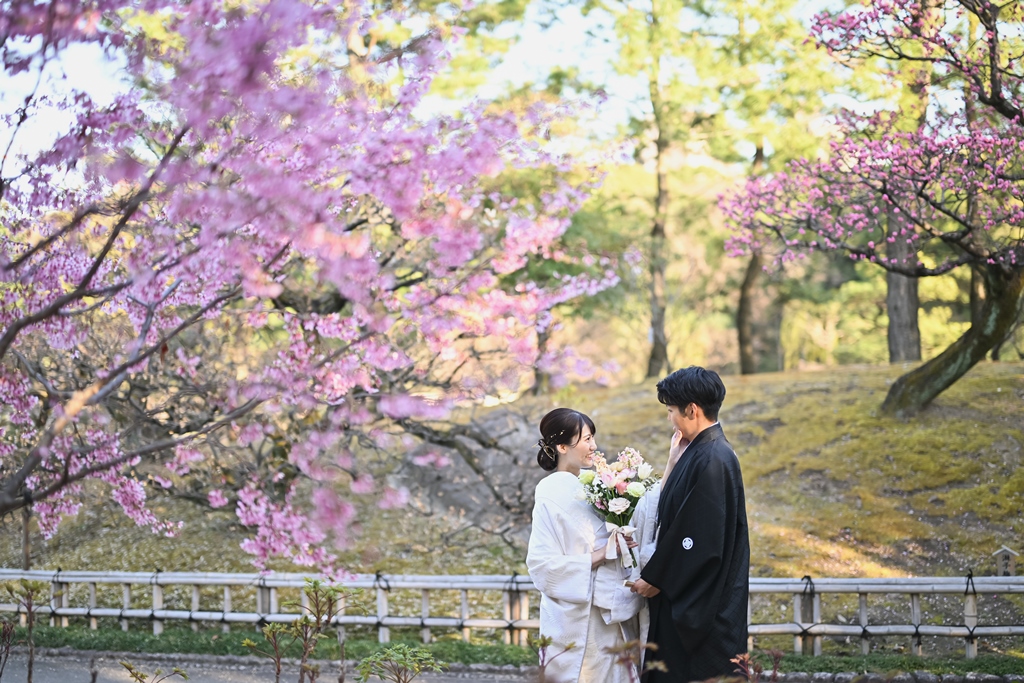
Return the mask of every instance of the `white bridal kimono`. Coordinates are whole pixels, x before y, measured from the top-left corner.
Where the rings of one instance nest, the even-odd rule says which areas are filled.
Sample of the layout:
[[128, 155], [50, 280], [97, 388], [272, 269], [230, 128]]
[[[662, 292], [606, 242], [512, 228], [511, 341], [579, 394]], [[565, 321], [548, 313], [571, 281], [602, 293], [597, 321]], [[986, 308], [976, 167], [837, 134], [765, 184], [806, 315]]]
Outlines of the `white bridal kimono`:
[[543, 479], [536, 488], [533, 524], [526, 561], [531, 578], [541, 593], [540, 612], [540, 633], [553, 641], [546, 654], [545, 680], [549, 683], [630, 683], [630, 674], [628, 668], [616, 662], [616, 656], [605, 652], [605, 648], [621, 646], [625, 642], [636, 638], [633, 612], [621, 607], [630, 600], [628, 590], [621, 585], [628, 574], [617, 560], [607, 562], [598, 569], [603, 576], [596, 605], [594, 599], [596, 570], [590, 569], [593, 550], [606, 546], [608, 535], [604, 523], [583, 498], [583, 489], [577, 477], [567, 472], [555, 472]]
[[[640, 579], [640, 573], [652, 556], [656, 548], [657, 536], [657, 511], [662, 485], [660, 481], [639, 500], [630, 523], [635, 529], [633, 537], [638, 544], [636, 549], [638, 566], [632, 570], [630, 580], [635, 581]], [[642, 608], [639, 612], [638, 627], [641, 642], [646, 644], [648, 637], [650, 625], [650, 612], [646, 600], [643, 600]], [[644, 650], [641, 654], [641, 666], [643, 661]]]

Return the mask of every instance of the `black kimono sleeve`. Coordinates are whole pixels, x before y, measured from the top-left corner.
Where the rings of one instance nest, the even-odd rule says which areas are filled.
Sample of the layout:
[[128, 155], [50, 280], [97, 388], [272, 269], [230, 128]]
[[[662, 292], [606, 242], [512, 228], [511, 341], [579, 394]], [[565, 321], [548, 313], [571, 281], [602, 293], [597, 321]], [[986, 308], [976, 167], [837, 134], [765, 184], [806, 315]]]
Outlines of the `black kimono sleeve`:
[[710, 456], [702, 470], [693, 473], [696, 479], [675, 515], [670, 517], [669, 523], [660, 528], [656, 550], [641, 574], [643, 579], [660, 590], [671, 604], [672, 619], [682, 644], [689, 650], [700, 642], [708, 633], [721, 606], [723, 591], [726, 587], [729, 561], [736, 528], [735, 472], [720, 457]]

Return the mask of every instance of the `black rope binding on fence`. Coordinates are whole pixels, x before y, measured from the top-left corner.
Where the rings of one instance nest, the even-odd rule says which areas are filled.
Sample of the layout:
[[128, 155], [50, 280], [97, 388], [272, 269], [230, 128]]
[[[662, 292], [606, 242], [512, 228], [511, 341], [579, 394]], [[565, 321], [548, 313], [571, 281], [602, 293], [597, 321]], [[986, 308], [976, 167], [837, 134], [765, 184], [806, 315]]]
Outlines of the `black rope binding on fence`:
[[[804, 575], [801, 580], [804, 584], [802, 595], [813, 600], [815, 593], [815, 586], [811, 575]], [[804, 626], [801, 621], [794, 621], [801, 629], [800, 637], [813, 637], [809, 630], [818, 624], [814, 623]], [[798, 620], [802, 620], [802, 615], [794, 615]]]
[[967, 596], [969, 592], [973, 594], [976, 598], [977, 594], [974, 582], [973, 570], [969, 569], [965, 577], [966, 581], [964, 595]]
[[[970, 568], [965, 576], [965, 586], [964, 597], [968, 596], [970, 594], [977, 598], [977, 593], [974, 581], [973, 570]], [[975, 641], [974, 632], [977, 626], [973, 626], [966, 625], [966, 619], [963, 625], [968, 631], [969, 635], [967, 639], [969, 643]]]
[[[157, 567], [150, 578], [149, 583], [151, 585], [157, 585], [158, 576], [163, 570]], [[150, 621], [156, 621], [155, 612], [152, 605], [151, 606], [149, 616]]]
[[[389, 581], [380, 570], [376, 570], [374, 578], [373, 585], [374, 589], [381, 589], [386, 592], [390, 592], [391, 588]], [[376, 616], [376, 622], [374, 627], [378, 629], [382, 627], [386, 627], [379, 613], [374, 616]]]
[[[261, 574], [258, 580], [257, 587], [257, 607], [259, 609], [261, 600], [260, 595], [260, 591], [266, 588], [266, 576]], [[264, 611], [258, 611], [258, 620], [257, 625], [262, 626], [268, 623], [264, 618], [264, 614], [269, 614], [270, 610], [270, 605], [268, 604], [262, 606]]]
[[377, 570], [374, 577], [373, 586], [375, 588], [382, 589], [387, 592], [390, 592], [391, 588], [388, 580], [383, 574], [380, 570]]

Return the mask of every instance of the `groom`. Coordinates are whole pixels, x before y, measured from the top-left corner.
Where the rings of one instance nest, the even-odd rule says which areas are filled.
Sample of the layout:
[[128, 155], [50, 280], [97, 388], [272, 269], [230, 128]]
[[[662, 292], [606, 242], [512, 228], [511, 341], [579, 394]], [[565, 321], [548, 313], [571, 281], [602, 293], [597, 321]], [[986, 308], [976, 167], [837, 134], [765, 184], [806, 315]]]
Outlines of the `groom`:
[[670, 456], [677, 459], [663, 484], [658, 507], [658, 532], [656, 549], [632, 589], [650, 600], [650, 631], [648, 640], [659, 648], [647, 655], [647, 660], [662, 661], [668, 673], [652, 670], [644, 677], [644, 683], [686, 683], [735, 674], [735, 665], [729, 660], [746, 651], [749, 566], [749, 545], [743, 484], [738, 459], [717, 420], [727, 390], [717, 373], [696, 366], [672, 372], [657, 385], [659, 401], [667, 406], [669, 420], [676, 431]]

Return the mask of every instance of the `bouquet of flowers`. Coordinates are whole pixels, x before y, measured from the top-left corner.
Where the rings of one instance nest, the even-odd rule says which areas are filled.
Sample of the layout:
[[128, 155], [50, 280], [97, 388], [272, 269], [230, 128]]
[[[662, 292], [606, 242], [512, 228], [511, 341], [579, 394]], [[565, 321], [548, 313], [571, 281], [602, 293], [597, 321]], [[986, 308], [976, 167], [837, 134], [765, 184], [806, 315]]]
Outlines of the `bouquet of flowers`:
[[626, 447], [620, 452], [614, 462], [608, 463], [602, 453], [594, 455], [594, 469], [582, 471], [578, 477], [583, 486], [585, 498], [605, 520], [610, 535], [606, 551], [606, 559], [614, 559], [621, 554], [623, 567], [636, 567], [636, 560], [625, 539], [636, 530], [628, 525], [639, 501], [658, 481], [659, 477], [653, 474], [653, 468], [636, 449]]

